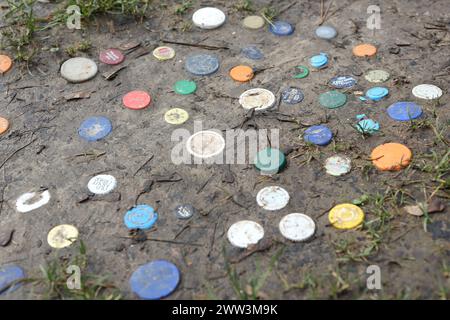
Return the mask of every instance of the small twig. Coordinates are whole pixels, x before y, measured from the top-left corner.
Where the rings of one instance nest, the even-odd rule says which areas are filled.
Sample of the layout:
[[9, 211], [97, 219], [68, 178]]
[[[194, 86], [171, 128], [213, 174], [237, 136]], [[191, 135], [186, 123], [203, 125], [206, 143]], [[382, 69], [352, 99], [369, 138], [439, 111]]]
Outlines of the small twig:
[[202, 48], [208, 50], [227, 50], [231, 49], [229, 47], [219, 46], [206, 45], [202, 44], [198, 44], [183, 42], [161, 39], [161, 42], [165, 43], [181, 45], [185, 46], [189, 46]]
[[143, 164], [137, 169], [133, 175], [133, 177], [136, 176], [137, 173], [141, 170], [153, 159], [154, 155], [151, 155], [149, 159], [146, 160], [144, 164]]
[[33, 143], [38, 139], [36, 138], [34, 139], [25, 145], [21, 147], [16, 150], [3, 161], [0, 165], [0, 169], [5, 165], [7, 161], [11, 159], [14, 155], [25, 148]]

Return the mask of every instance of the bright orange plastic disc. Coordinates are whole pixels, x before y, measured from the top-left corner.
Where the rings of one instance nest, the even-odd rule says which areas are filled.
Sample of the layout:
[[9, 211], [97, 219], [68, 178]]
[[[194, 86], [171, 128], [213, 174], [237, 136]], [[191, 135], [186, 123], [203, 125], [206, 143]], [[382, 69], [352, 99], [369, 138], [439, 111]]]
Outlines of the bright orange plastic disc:
[[9, 122], [6, 118], [0, 117], [0, 134], [2, 134], [8, 130], [9, 126]]
[[355, 56], [362, 57], [369, 57], [375, 55], [377, 51], [377, 48], [374, 46], [370, 44], [362, 44], [355, 46], [353, 49], [353, 53]]
[[0, 55], [0, 74], [4, 73], [10, 70], [11, 66], [12, 66], [12, 62], [11, 58], [5, 55]]
[[241, 82], [245, 82], [250, 80], [254, 77], [253, 69], [250, 67], [242, 65], [240, 65], [235, 67], [230, 70], [230, 74], [231, 78], [237, 81]]
[[397, 143], [388, 143], [377, 146], [371, 153], [371, 158], [373, 163], [379, 170], [386, 171], [397, 171], [409, 165], [412, 157], [412, 153], [410, 149], [404, 145]]

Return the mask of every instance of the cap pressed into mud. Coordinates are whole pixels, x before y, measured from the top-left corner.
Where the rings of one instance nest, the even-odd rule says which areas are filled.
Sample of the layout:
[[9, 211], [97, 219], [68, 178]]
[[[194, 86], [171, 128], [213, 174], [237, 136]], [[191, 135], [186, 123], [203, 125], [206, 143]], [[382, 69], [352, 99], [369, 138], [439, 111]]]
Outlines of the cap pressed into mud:
[[175, 57], [175, 51], [173, 48], [166, 46], [160, 46], [162, 47], [158, 47], [153, 50], [153, 56], [159, 60], [162, 61], [169, 60]]
[[381, 70], [371, 70], [365, 75], [365, 79], [370, 82], [375, 83], [381, 83], [386, 81], [389, 79], [390, 75], [387, 71]]
[[81, 57], [77, 57], [66, 60], [62, 65], [60, 71], [63, 78], [70, 82], [75, 83], [80, 83], [91, 79], [95, 77], [98, 71], [97, 64], [92, 60], [87, 58]]
[[364, 220], [364, 214], [363, 210], [359, 207], [352, 204], [345, 203], [334, 206], [329, 213], [329, 220], [332, 225], [338, 229], [352, 229], [358, 227]]
[[[24, 270], [20, 267], [16, 265], [5, 265], [0, 267], [0, 291], [0, 295], [10, 293], [18, 289], [23, 283], [18, 281], [25, 278], [25, 274]], [[6, 289], [4, 292], [3, 289]], [[9, 287], [8, 289], [5, 288]]]
[[259, 170], [261, 173], [270, 175], [278, 173], [285, 168], [286, 164], [286, 158], [284, 154], [280, 150], [268, 147], [262, 150], [257, 153], [255, 159], [254, 164], [257, 170]]
[[355, 56], [362, 57], [369, 57], [373, 56], [377, 53], [377, 49], [374, 45], [370, 44], [362, 44], [358, 45], [353, 48], [353, 53]]
[[337, 33], [336, 29], [330, 26], [319, 26], [315, 31], [316, 36], [322, 39], [324, 39], [329, 40], [334, 38], [335, 36], [336, 38]]
[[211, 7], [206, 7], [198, 10], [193, 14], [192, 20], [195, 26], [199, 27], [203, 29], [214, 29], [219, 27], [225, 23], [226, 17], [224, 12], [217, 8]]
[[95, 141], [100, 140], [104, 138], [109, 135], [112, 130], [112, 126], [111, 121], [107, 118], [103, 116], [94, 116], [88, 118], [83, 121], [78, 130], [78, 133], [80, 137], [88, 141]]
[[227, 237], [231, 244], [236, 247], [241, 248], [246, 248], [250, 245], [257, 244], [264, 236], [264, 231], [263, 227], [259, 224], [253, 221], [247, 220], [242, 220], [237, 222], [230, 226], [227, 233]]
[[149, 106], [151, 102], [151, 97], [147, 92], [138, 90], [137, 90], [129, 92], [125, 95], [124, 96], [122, 100], [125, 107], [129, 109], [136, 110], [144, 109], [145, 108]]
[[180, 270], [172, 263], [165, 260], [156, 260], [140, 266], [134, 271], [130, 278], [129, 282], [131, 289], [139, 298], [149, 300], [157, 300], [168, 296], [175, 291], [180, 281]]
[[288, 204], [290, 197], [288, 192], [284, 189], [278, 186], [270, 186], [262, 189], [257, 194], [256, 198], [258, 205], [266, 210], [272, 211], [279, 210], [283, 208]]
[[443, 93], [441, 89], [438, 87], [434, 85], [430, 84], [421, 84], [416, 86], [412, 89], [412, 91], [413, 95], [418, 98], [428, 100], [437, 99], [441, 97]]
[[188, 152], [195, 157], [204, 159], [213, 157], [217, 156], [222, 153], [225, 147], [225, 141], [221, 134], [217, 133], [219, 132], [205, 130], [207, 131], [200, 131], [195, 133], [189, 137], [186, 143], [186, 147]]
[[359, 132], [367, 134], [373, 134], [379, 131], [380, 127], [379, 123], [369, 118], [366, 118], [365, 114], [361, 114], [363, 115], [357, 115], [357, 118], [359, 121], [356, 126], [356, 128]]
[[329, 128], [323, 125], [316, 125], [310, 127], [306, 130], [305, 131], [304, 135], [304, 139], [306, 142], [321, 146], [324, 146], [330, 143], [333, 137], [333, 134]]
[[177, 94], [186, 95], [196, 92], [197, 88], [197, 86], [195, 82], [194, 81], [186, 80], [180, 80], [176, 82], [174, 86], [174, 90]]
[[396, 102], [388, 107], [387, 110], [388, 115], [393, 119], [399, 121], [409, 121], [413, 119], [419, 118], [422, 114], [422, 108], [417, 104], [413, 102]]
[[0, 135], [6, 132], [9, 128], [9, 123], [8, 119], [1, 117], [0, 118]]
[[189, 56], [186, 60], [185, 67], [187, 71], [194, 75], [201, 76], [211, 75], [216, 72], [219, 68], [219, 61], [217, 56], [209, 54], [197, 54]]
[[313, 67], [318, 69], [321, 68], [325, 67], [328, 63], [328, 58], [326, 54], [320, 53], [322, 54], [316, 55], [310, 58], [310, 65]]
[[252, 79], [254, 75], [253, 69], [251, 67], [243, 65], [233, 67], [230, 71], [230, 75], [232, 79], [241, 82], [246, 82]]
[[166, 122], [170, 124], [177, 125], [181, 124], [185, 122], [189, 119], [189, 115], [188, 112], [183, 109], [179, 108], [172, 108], [165, 113], [164, 118]]
[[273, 107], [275, 103], [275, 95], [270, 91], [266, 89], [260, 88], [255, 88], [246, 91], [242, 93], [239, 99], [239, 102], [242, 107], [247, 110], [254, 109], [258, 111], [269, 109]]
[[326, 159], [325, 164], [325, 168], [327, 173], [334, 176], [339, 176], [343, 175], [347, 173], [351, 170], [351, 159], [346, 156], [339, 155], [335, 155], [330, 157]]
[[313, 237], [315, 232], [316, 228], [315, 222], [308, 216], [304, 214], [300, 213], [292, 213], [287, 215], [282, 218], [279, 224], [279, 228], [280, 232], [285, 238], [289, 240], [298, 242], [302, 241], [306, 241]]
[[340, 89], [344, 89], [354, 87], [352, 86], [356, 85], [357, 81], [354, 77], [350, 76], [344, 75], [342, 76], [337, 76], [330, 79], [329, 84], [335, 88]]
[[336, 91], [328, 91], [328, 92], [320, 94], [319, 99], [319, 103], [323, 106], [327, 108], [332, 109], [341, 107], [345, 105], [347, 101], [347, 95], [343, 93]]
[[90, 179], [87, 185], [89, 191], [94, 194], [102, 195], [107, 194], [114, 190], [117, 184], [117, 181], [114, 176], [110, 175], [102, 174], [94, 176]]
[[249, 59], [255, 60], [259, 60], [263, 58], [264, 56], [260, 49], [258, 47], [254, 46], [250, 46], [243, 48], [241, 51], [244, 56]]
[[289, 87], [282, 91], [282, 100], [284, 103], [291, 104], [295, 104], [299, 103], [304, 100], [304, 95], [302, 91], [298, 88], [293, 87]]
[[11, 69], [12, 65], [12, 60], [9, 56], [5, 55], [0, 55], [0, 74], [6, 73], [7, 72]]
[[71, 225], [66, 224], [62, 224], [55, 227], [50, 230], [47, 237], [47, 241], [50, 246], [54, 248], [59, 249], [70, 246], [74, 242], [78, 239], [78, 229]]
[[184, 204], [176, 207], [174, 210], [176, 217], [180, 219], [188, 219], [192, 217], [195, 213], [196, 211], [194, 207], [192, 205], [188, 204]]
[[124, 217], [124, 223], [128, 229], [149, 229], [154, 225], [158, 218], [158, 214], [155, 212], [154, 208], [148, 205], [138, 205], [127, 211]]
[[295, 68], [298, 69], [297, 73], [292, 77], [296, 79], [301, 79], [307, 77], [309, 74], [309, 70], [306, 66], [300, 65]]
[[412, 157], [412, 153], [410, 149], [404, 145], [397, 143], [387, 143], [378, 146], [374, 148], [371, 154], [371, 158], [373, 163], [375, 167], [382, 171], [397, 171], [407, 167], [410, 163]]
[[262, 28], [265, 24], [265, 20], [260, 16], [252, 15], [254, 16], [247, 16], [242, 22], [244, 27], [248, 29], [258, 29]]
[[382, 99], [388, 95], [389, 94], [389, 90], [387, 88], [383, 87], [374, 87], [367, 90], [366, 95], [368, 98], [374, 101], [378, 101]]
[[116, 65], [121, 63], [124, 61], [125, 57], [120, 50], [112, 48], [100, 52], [99, 59], [102, 62], [109, 65]]
[[287, 36], [293, 34], [295, 28], [290, 23], [283, 21], [277, 21], [269, 25], [269, 30], [274, 34], [280, 36]]
[[48, 203], [50, 199], [50, 194], [49, 190], [44, 190], [40, 192], [29, 192], [21, 195], [16, 201], [16, 208], [18, 212], [25, 213], [39, 208]]

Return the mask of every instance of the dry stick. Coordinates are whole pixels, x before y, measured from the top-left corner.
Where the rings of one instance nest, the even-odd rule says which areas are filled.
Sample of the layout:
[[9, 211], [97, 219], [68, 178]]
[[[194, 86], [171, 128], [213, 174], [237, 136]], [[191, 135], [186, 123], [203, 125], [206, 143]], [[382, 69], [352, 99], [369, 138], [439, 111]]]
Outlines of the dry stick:
[[36, 138], [34, 139], [25, 145], [21, 147], [16, 150], [9, 156], [0, 164], [0, 169], [5, 165], [7, 161], [11, 159], [14, 155], [20, 151], [33, 143], [38, 139]]
[[331, 0], [329, 3], [327, 8], [324, 14], [322, 16], [321, 14], [321, 19], [319, 23], [319, 26], [323, 24], [324, 23], [326, 19], [330, 8], [333, 2], [333, 0]]
[[224, 47], [208, 45], [198, 44], [189, 43], [162, 39], [160, 40], [164, 43], [175, 44], [179, 45], [188, 46], [197, 47], [209, 50], [221, 50], [221, 49], [225, 50], [229, 50], [229, 47]]
[[141, 170], [153, 159], [154, 155], [151, 155], [149, 159], [137, 169], [133, 176], [133, 177], [136, 176], [137, 173]]

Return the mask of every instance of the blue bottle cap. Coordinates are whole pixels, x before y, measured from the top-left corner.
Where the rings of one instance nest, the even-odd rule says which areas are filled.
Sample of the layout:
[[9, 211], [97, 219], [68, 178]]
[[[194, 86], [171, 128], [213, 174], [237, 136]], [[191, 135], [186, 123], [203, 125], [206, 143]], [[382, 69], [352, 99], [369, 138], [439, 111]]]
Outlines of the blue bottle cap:
[[374, 87], [367, 90], [366, 95], [368, 98], [374, 101], [378, 101], [387, 96], [389, 92], [389, 91], [387, 88], [383, 87]]
[[380, 127], [378, 122], [373, 121], [375, 120], [369, 119], [363, 119], [359, 121], [357, 126], [356, 127], [358, 131], [362, 133], [373, 134], [378, 131]]
[[25, 274], [23, 270], [23, 269], [18, 266], [14, 265], [10, 265], [8, 266], [4, 266], [0, 267], [0, 294], [9, 293], [15, 291], [21, 284], [22, 283], [17, 283], [13, 285], [7, 289], [6, 288], [14, 282], [19, 280], [25, 278]]
[[420, 106], [413, 102], [397, 102], [388, 107], [387, 111], [389, 116], [393, 119], [399, 121], [409, 121], [413, 119], [415, 119], [421, 116], [422, 114], [422, 109]]
[[294, 31], [294, 27], [290, 24], [288, 22], [282, 21], [277, 21], [269, 25], [269, 30], [274, 34], [280, 36], [286, 36], [291, 35]]
[[324, 54], [318, 54], [320, 55], [316, 55], [310, 58], [310, 64], [315, 68], [320, 68], [324, 66], [328, 63], [328, 57]]
[[255, 46], [250, 46], [243, 48], [241, 51], [244, 56], [249, 59], [255, 60], [259, 60], [263, 58], [264, 57], [261, 51]]
[[324, 39], [328, 40], [334, 38], [337, 34], [336, 30], [333, 27], [329, 26], [321, 26], [317, 28], [315, 32], [316, 36], [322, 39]]
[[101, 116], [94, 116], [88, 118], [84, 120], [79, 128], [78, 132], [79, 136], [88, 141], [96, 141], [101, 139], [107, 136], [112, 130], [112, 125], [109, 119], [105, 117]]
[[177, 267], [171, 262], [164, 260], [154, 260], [137, 268], [133, 273], [129, 280], [130, 286], [133, 292], [138, 295], [141, 299], [154, 300], [160, 299], [168, 296], [176, 289], [180, 281], [180, 273]]
[[214, 55], [208, 54], [197, 54], [188, 57], [186, 61], [185, 66], [186, 70], [191, 73], [198, 76], [203, 76], [210, 75], [216, 72], [219, 68], [219, 62], [218, 58]]
[[323, 146], [329, 144], [333, 137], [331, 130], [327, 127], [323, 125], [315, 125], [310, 127], [305, 131], [304, 136], [305, 141], [316, 145]]
[[335, 88], [340, 89], [349, 88], [354, 86], [357, 82], [357, 80], [351, 76], [343, 75], [345, 76], [337, 76], [332, 78], [329, 82], [329, 84]]
[[282, 93], [282, 101], [288, 104], [295, 104], [299, 103], [304, 99], [304, 95], [302, 91], [298, 88], [292, 87], [288, 87], [290, 88], [286, 88]]
[[158, 219], [158, 215], [152, 207], [148, 205], [138, 205], [127, 211], [124, 217], [124, 222], [128, 229], [147, 229], [151, 228]]

